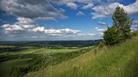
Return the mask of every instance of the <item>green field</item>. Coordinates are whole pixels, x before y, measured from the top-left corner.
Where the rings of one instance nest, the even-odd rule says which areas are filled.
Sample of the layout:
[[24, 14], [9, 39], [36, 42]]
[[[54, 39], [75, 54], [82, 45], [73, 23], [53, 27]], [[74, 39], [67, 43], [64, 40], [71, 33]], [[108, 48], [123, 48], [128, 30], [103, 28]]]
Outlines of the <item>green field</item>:
[[[27, 49], [14, 51], [9, 51], [1, 52], [0, 55], [0, 77], [138, 77], [138, 37], [132, 37], [132, 38], [120, 44], [111, 47], [105, 46], [99, 47], [101, 46], [96, 46], [71, 48], [62, 48], [58, 49], [54, 48], [38, 47], [31, 47]], [[0, 48], [12, 48], [15, 46], [0, 46]]]
[[[5, 51], [1, 51], [0, 56], [0, 77], [21, 77], [30, 72], [37, 71], [47, 67], [47, 66], [51, 65], [55, 65], [67, 60], [71, 59], [75, 57], [79, 56], [79, 55], [84, 53], [91, 49], [92, 47], [75, 48], [70, 48], [50, 49], [46, 47], [41, 47], [37, 48], [35, 47], [31, 47], [31, 48], [23, 50], [11, 51], [5, 49]], [[2, 48], [4, 48], [13, 49], [17, 47], [13, 46], [0, 46]]]
[[94, 50], [90, 50], [90, 51], [86, 53], [74, 58], [67, 61], [65, 61], [59, 64], [48, 66], [48, 67], [43, 69], [36, 72], [33, 72], [29, 73], [23, 77], [138, 77], [138, 37], [134, 37], [134, 38], [127, 40], [125, 43], [117, 45], [112, 47], [108, 47], [104, 46], [103, 48], [98, 48]]

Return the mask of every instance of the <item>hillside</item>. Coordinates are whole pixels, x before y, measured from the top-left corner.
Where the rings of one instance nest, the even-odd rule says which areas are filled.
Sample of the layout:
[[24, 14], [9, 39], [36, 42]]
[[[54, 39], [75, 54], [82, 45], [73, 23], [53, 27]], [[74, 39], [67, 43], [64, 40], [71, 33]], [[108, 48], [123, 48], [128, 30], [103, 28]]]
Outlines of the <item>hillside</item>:
[[47, 67], [52, 64], [53, 65], [60, 64], [60, 63], [76, 57], [87, 52], [93, 48], [96, 46], [82, 47], [83, 48], [77, 47], [65, 47], [61, 48], [53, 47], [51, 48], [47, 47], [43, 46], [45, 47], [29, 46], [25, 46], [27, 45], [20, 46], [21, 45], [20, 42], [18, 47], [17, 45], [16, 47], [14, 43], [10, 45], [0, 45], [0, 72], [0, 77], [21, 77], [27, 74], [27, 73], [37, 71]]
[[138, 57], [138, 37], [133, 37], [133, 38], [128, 40], [121, 44], [119, 44], [115, 46], [111, 47], [107, 47], [105, 46], [101, 48], [98, 48], [90, 50], [90, 51], [80, 55], [81, 56], [76, 57], [72, 59], [67, 60], [55, 65], [50, 65], [46, 68], [44, 68], [41, 70], [34, 72], [29, 73], [23, 77], [138, 77]]

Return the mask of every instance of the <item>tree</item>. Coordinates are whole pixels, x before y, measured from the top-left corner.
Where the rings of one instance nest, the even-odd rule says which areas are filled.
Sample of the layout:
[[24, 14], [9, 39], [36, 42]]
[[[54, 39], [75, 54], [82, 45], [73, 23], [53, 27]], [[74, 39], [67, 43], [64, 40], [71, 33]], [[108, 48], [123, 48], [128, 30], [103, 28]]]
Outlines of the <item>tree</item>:
[[130, 33], [131, 29], [130, 29], [132, 22], [132, 21], [124, 10], [124, 9], [118, 6], [119, 7], [116, 7], [115, 11], [112, 16], [113, 22], [112, 27], [108, 28], [107, 31], [104, 32], [104, 37], [103, 35], [104, 40], [107, 45], [112, 45], [120, 42], [121, 41], [126, 39], [130, 37]]
[[114, 12], [112, 17], [113, 21], [113, 26], [115, 26], [118, 30], [119, 33], [122, 38], [121, 39], [123, 40], [130, 37], [130, 33], [131, 29], [130, 28], [132, 24], [132, 21], [124, 10], [124, 9], [118, 6], [118, 8], [117, 6], [115, 12]]

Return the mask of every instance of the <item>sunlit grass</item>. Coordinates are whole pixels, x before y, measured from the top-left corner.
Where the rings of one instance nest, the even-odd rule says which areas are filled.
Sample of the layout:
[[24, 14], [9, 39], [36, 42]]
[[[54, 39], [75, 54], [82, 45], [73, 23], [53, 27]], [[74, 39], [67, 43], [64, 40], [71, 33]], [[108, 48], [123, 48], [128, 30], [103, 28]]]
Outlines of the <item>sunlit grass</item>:
[[119, 44], [115, 46], [111, 47], [107, 47], [99, 48], [95, 50], [91, 50], [91, 51], [81, 55], [81, 56], [69, 60], [56, 65], [52, 65], [47, 68], [40, 70], [36, 72], [29, 73], [24, 77], [137, 77], [138, 75], [138, 69], [137, 71], [138, 65], [138, 55], [137, 57], [138, 51], [138, 37], [134, 37], [134, 38], [127, 40], [125, 43]]
[[20, 76], [29, 77], [137, 77], [138, 75], [138, 55], [138, 37], [134, 37], [131, 39], [129, 39], [123, 43], [110, 47], [106, 46], [100, 47], [96, 47], [90, 46], [92, 47], [74, 48], [65, 48], [55, 49], [43, 47], [39, 48], [31, 48], [23, 50], [21, 50], [13, 52], [1, 52], [0, 55], [0, 77], [22, 77]]
[[80, 55], [81, 54], [85, 53], [84, 51], [89, 47], [79, 48], [71, 48], [55, 49], [49, 49], [45, 47], [40, 47], [42, 48], [34, 48], [22, 50], [16, 51], [8, 51], [4, 50], [7, 52], [1, 52], [0, 57], [0, 73], [1, 71], [0, 77], [2, 76], [3, 77], [19, 77], [24, 75], [29, 72], [34, 71], [39, 71], [37, 70], [45, 68], [49, 65], [54, 65], [70, 59]]

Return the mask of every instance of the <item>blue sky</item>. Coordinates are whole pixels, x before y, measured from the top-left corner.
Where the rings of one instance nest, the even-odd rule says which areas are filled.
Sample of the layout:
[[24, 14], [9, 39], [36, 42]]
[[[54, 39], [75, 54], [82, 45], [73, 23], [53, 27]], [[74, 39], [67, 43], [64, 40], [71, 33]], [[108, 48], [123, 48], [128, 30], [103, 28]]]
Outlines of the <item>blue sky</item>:
[[138, 0], [1, 0], [0, 3], [0, 41], [21, 41], [32, 40], [30, 41], [37, 40], [89, 40], [102, 39], [103, 33], [106, 30], [107, 26], [111, 26], [112, 25], [112, 21], [111, 17], [114, 10], [117, 6], [123, 7], [124, 9], [133, 20], [132, 30], [136, 29], [138, 25]]

